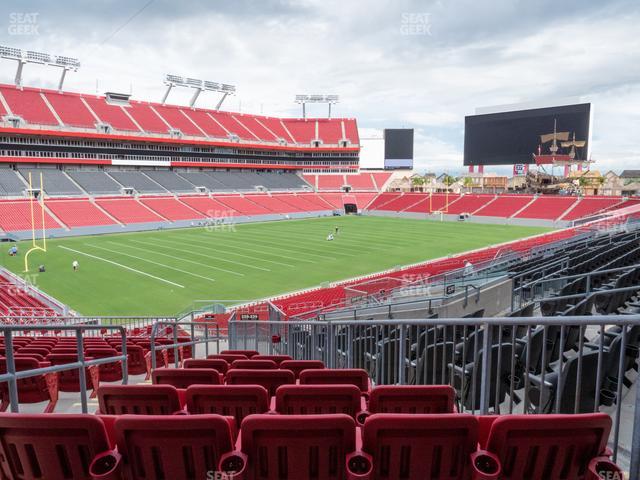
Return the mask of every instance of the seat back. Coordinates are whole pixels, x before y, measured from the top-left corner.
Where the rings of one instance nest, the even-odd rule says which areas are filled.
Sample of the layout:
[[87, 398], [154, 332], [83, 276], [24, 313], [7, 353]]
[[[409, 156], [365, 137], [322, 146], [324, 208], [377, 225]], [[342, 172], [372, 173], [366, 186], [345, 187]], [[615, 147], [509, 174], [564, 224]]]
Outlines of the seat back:
[[384, 480], [406, 479], [415, 480], [426, 478], [451, 480], [470, 478], [470, 454], [476, 451], [478, 438], [478, 424], [475, 416], [455, 414], [425, 415], [421, 414], [374, 414], [366, 419], [363, 429], [363, 450], [373, 457], [373, 478]]
[[87, 415], [63, 414], [0, 414], [0, 462], [3, 478], [20, 479], [90, 479], [89, 466], [94, 456], [109, 449], [110, 447], [104, 425], [98, 417]]
[[134, 480], [165, 479], [177, 480], [202, 479], [208, 478], [208, 473], [217, 471], [220, 457], [233, 449], [232, 433], [228, 420], [219, 415], [179, 416], [147, 416], [125, 415], [115, 420], [115, 428], [118, 452], [123, 455], [127, 479]]
[[342, 413], [355, 418], [361, 409], [361, 392], [355, 385], [282, 385], [276, 391], [276, 411], [281, 414], [296, 414], [300, 415], [317, 414], [329, 414]]
[[207, 356], [207, 359], [220, 359], [226, 361], [229, 365], [234, 362], [232, 361], [239, 360], [245, 360], [247, 359], [246, 355], [232, 354], [211, 354]]
[[604, 452], [612, 423], [611, 418], [605, 413], [584, 414], [509, 415], [496, 418], [491, 427], [487, 442], [487, 450], [498, 456], [502, 464], [502, 478], [509, 480], [528, 478], [543, 478], [547, 480], [574, 479], [583, 479], [590, 460]]
[[284, 361], [291, 361], [292, 357], [288, 355], [259, 355], [261, 354], [250, 357], [253, 360], [269, 360], [273, 361], [279, 366]]
[[171, 385], [112, 385], [99, 387], [97, 394], [99, 405], [99, 413], [113, 415], [134, 414], [155, 415], [170, 415], [181, 410], [178, 393], [175, 387]]
[[226, 376], [226, 383], [230, 385], [260, 385], [267, 389], [269, 396], [275, 395], [276, 390], [280, 385], [295, 384], [295, 378], [292, 371], [286, 370], [258, 370], [230, 369]]
[[231, 365], [231, 369], [249, 369], [262, 370], [277, 369], [278, 367], [275, 361], [271, 360], [258, 360], [248, 359], [246, 360], [235, 360]]
[[371, 392], [369, 403], [369, 410], [372, 414], [381, 413], [429, 414], [454, 413], [455, 390], [450, 386], [446, 385], [432, 385], [398, 386], [382, 385], [374, 388]]
[[302, 371], [308, 369], [324, 369], [325, 367], [324, 363], [319, 360], [285, 360], [280, 363], [279, 367], [282, 369], [287, 369], [292, 371], [297, 379]]
[[333, 415], [251, 415], [242, 422], [241, 449], [248, 457], [248, 478], [257, 478], [266, 480], [295, 479], [335, 480], [345, 478], [346, 456], [355, 450], [356, 432], [354, 419], [346, 415], [337, 414]]
[[187, 411], [191, 414], [216, 414], [235, 417], [238, 427], [247, 415], [266, 413], [269, 409], [269, 396], [267, 390], [259, 385], [195, 385], [187, 388], [186, 393], [186, 401]]
[[155, 369], [152, 373], [152, 383], [158, 385], [164, 384], [168, 385], [172, 385], [177, 388], [186, 388], [192, 385], [200, 384], [209, 385], [220, 385], [220, 376], [217, 370], [202, 368], [181, 369], [171, 368]]
[[205, 368], [214, 369], [225, 375], [229, 368], [229, 364], [225, 360], [221, 359], [196, 359], [190, 358], [183, 361], [183, 368]]
[[224, 354], [244, 355], [247, 358], [251, 358], [256, 355], [259, 355], [259, 352], [255, 350], [223, 350], [219, 353]]
[[300, 384], [351, 384], [357, 386], [363, 394], [370, 390], [370, 379], [365, 369], [319, 369], [317, 370], [307, 370], [300, 373]]

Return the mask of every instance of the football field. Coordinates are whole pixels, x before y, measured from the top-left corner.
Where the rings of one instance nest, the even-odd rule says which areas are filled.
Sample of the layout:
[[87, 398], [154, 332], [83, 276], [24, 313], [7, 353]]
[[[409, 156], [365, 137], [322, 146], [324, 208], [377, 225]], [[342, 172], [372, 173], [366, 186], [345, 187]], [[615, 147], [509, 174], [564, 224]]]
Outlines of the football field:
[[[550, 230], [544, 228], [477, 224], [460, 222], [441, 222], [379, 217], [332, 217], [324, 218], [234, 225], [217, 228], [198, 228], [53, 239], [47, 241], [47, 252], [33, 252], [29, 258], [31, 270], [28, 279], [39, 288], [85, 315], [174, 315], [200, 300], [228, 300], [247, 301], [315, 286], [325, 282], [335, 281], [533, 235]], [[19, 242], [19, 256], [13, 258], [2, 252], [2, 265], [24, 277], [24, 255], [31, 242]], [[333, 241], [327, 241], [327, 237], [337, 226], [340, 230]], [[74, 260], [79, 261], [79, 270], [74, 272], [71, 265]], [[46, 272], [36, 273], [39, 264], [45, 264]]]

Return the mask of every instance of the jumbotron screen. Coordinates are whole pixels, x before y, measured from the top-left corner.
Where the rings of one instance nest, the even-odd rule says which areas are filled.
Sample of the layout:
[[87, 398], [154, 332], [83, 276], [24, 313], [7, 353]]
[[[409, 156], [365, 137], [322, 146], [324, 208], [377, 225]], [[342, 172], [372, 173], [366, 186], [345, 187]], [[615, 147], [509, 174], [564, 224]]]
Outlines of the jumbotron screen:
[[414, 129], [384, 129], [384, 165], [385, 169], [397, 169], [395, 168], [409, 169], [413, 168], [414, 152]]
[[587, 160], [589, 145], [591, 103], [582, 103], [562, 106], [473, 115], [465, 117], [464, 166], [487, 165], [509, 165], [534, 163], [533, 154], [551, 154], [555, 138], [556, 154], [569, 154], [573, 143], [576, 160]]

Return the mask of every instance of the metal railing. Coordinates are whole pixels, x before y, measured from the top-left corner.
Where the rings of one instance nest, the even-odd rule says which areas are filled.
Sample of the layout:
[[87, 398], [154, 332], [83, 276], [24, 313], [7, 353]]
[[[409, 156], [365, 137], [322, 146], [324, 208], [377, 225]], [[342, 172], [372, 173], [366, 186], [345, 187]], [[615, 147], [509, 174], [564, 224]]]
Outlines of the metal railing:
[[[204, 345], [205, 352], [205, 357], [209, 355], [210, 343], [214, 343], [216, 347], [216, 353], [220, 353], [220, 342], [228, 339], [220, 334], [220, 328], [218, 324], [214, 322], [180, 322], [159, 320], [153, 324], [150, 336], [151, 369], [157, 368], [157, 352], [173, 350], [174, 363], [177, 369], [180, 365], [180, 350], [190, 346], [194, 351], [197, 345]], [[179, 329], [185, 330], [189, 330], [189, 340], [179, 341]], [[172, 343], [158, 343], [158, 338], [168, 338], [168, 336], [172, 336]]]
[[[126, 329], [122, 326], [100, 325], [91, 326], [81, 325], [56, 325], [55, 329], [68, 336], [74, 335], [76, 339], [77, 361], [68, 363], [21, 371], [16, 370], [13, 339], [16, 332], [23, 333], [39, 333], [51, 331], [51, 325], [30, 326], [20, 325], [2, 325], [0, 331], [4, 337], [6, 373], [0, 374], [0, 383], [7, 382], [8, 386], [8, 394], [11, 412], [19, 413], [18, 380], [34, 377], [51, 373], [78, 370], [79, 374], [79, 384], [82, 412], [88, 414], [86, 368], [93, 366], [121, 362], [122, 368], [122, 384], [128, 384]], [[121, 353], [118, 355], [88, 360], [84, 357], [84, 332], [95, 331], [113, 331], [119, 333], [121, 337]]]
[[[606, 412], [612, 416], [613, 426], [610, 443], [616, 461], [620, 451], [630, 454], [633, 472], [638, 472], [640, 457], [640, 382], [635, 381], [636, 397], [632, 417], [623, 419], [622, 405], [632, 388], [640, 347], [640, 315], [619, 315], [615, 316], [576, 316], [529, 318], [471, 318], [376, 321], [368, 320], [348, 320], [293, 322], [268, 322], [234, 321], [229, 324], [230, 349], [254, 349], [265, 354], [287, 354], [296, 359], [322, 360], [330, 368], [365, 368], [375, 384], [451, 384], [456, 390], [459, 411], [475, 414], [526, 414]], [[633, 440], [627, 427], [633, 421]]]

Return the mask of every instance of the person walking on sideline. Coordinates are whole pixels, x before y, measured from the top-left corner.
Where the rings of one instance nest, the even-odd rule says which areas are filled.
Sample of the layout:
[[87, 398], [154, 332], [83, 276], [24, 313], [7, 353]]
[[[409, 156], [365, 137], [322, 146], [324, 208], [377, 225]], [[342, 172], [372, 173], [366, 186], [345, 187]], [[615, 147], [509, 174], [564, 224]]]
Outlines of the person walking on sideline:
[[72, 263], [73, 272], [74, 271], [78, 271], [79, 267], [79, 262], [76, 260], [75, 259]]

